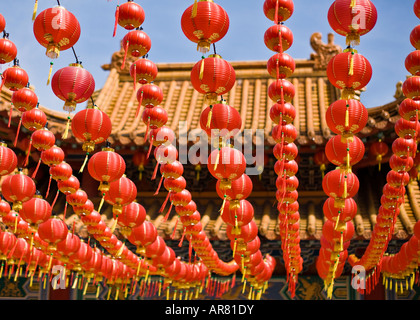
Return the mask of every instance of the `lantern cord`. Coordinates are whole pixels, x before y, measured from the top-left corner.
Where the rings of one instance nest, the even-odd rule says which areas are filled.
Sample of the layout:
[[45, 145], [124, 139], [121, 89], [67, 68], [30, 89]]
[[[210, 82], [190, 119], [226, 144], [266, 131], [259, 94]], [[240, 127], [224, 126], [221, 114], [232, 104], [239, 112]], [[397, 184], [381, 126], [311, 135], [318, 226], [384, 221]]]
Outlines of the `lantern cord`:
[[19, 136], [21, 126], [22, 122], [22, 118], [20, 116], [20, 119], [17, 130], [16, 136], [14, 142], [14, 147], [16, 147], [18, 138]]
[[279, 20], [278, 22], [278, 13], [279, 9], [278, 11], [279, 7], [279, 0], [276, 1], [276, 6], [274, 18], [274, 23], [277, 24], [278, 24]]
[[81, 64], [81, 62], [79, 61], [76, 53], [74, 47], [71, 47], [73, 53], [75, 57], [76, 62], [77, 64]]
[[31, 179], [35, 179], [36, 176], [39, 168], [40, 166], [41, 160], [40, 158], [35, 169], [31, 177], [33, 178]]
[[215, 56], [217, 54], [216, 50], [216, 46], [214, 42], [213, 44], [213, 48]]

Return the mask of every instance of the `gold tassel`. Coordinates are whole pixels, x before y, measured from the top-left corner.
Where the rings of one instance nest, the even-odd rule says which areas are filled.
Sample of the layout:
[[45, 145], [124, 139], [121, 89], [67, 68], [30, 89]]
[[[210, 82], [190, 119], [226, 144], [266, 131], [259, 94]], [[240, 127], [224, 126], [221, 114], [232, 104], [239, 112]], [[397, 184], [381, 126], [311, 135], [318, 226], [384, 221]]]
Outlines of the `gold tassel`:
[[173, 300], [176, 300], [177, 298], [177, 290], [175, 290], [174, 293]]
[[67, 139], [70, 126], [70, 122], [71, 120], [70, 116], [68, 116], [67, 121], [66, 127], [64, 132], [62, 136], [62, 139]]
[[376, 159], [378, 162], [378, 171], [381, 171], [381, 167], [382, 155], [378, 155], [376, 158]]
[[345, 128], [348, 128], [349, 126], [349, 106], [347, 103], [346, 107], [345, 120]]
[[120, 289], [118, 286], [116, 292], [115, 296], [115, 300], [118, 300], [119, 293]]
[[199, 80], [202, 80], [204, 75], [204, 65], [205, 67], [204, 56], [203, 59], [201, 61], [200, 69]]
[[253, 289], [252, 285], [250, 288], [250, 290], [248, 296], [248, 300], [251, 300]]
[[242, 293], [242, 295], [245, 291], [246, 285], [246, 279], [243, 284]]
[[158, 292], [158, 296], [161, 296], [162, 283], [163, 282], [159, 281]]
[[145, 277], [145, 282], [147, 282], [149, 275], [149, 269], [147, 269]]
[[338, 230], [337, 229], [339, 223], [339, 219], [341, 214], [341, 210], [339, 210], [338, 213], [338, 215], [336, 219], [336, 223], [334, 229], [334, 230]]
[[169, 286], [166, 291], [166, 300], [169, 300], [170, 296], [170, 291]]
[[53, 62], [50, 62], [50, 66], [49, 71], [47, 82], [47, 87], [50, 83], [52, 73], [53, 63]]
[[115, 230], [118, 222], [118, 215], [117, 215], [113, 225], [111, 229], [111, 231], [113, 234]]
[[237, 244], [237, 240], [235, 239], [234, 243], [233, 252], [233, 258], [235, 256]]
[[82, 173], [83, 172], [86, 165], [88, 161], [89, 155], [89, 153], [87, 153], [83, 163], [79, 171], [79, 173]]
[[72, 289], [76, 289], [77, 287], [78, 279], [79, 275], [77, 274], [76, 273], [75, 279], [73, 283]]
[[195, 18], [197, 14], [197, 0], [194, 0], [193, 8], [192, 9], [191, 18]]
[[216, 171], [219, 161], [220, 155], [220, 149], [219, 147], [219, 152], [217, 154], [216, 160], [214, 166], [214, 171]]
[[347, 180], [344, 181], [344, 187], [343, 196], [344, 200], [347, 196]]
[[140, 272], [141, 264], [141, 259], [140, 259], [138, 264], [136, 274], [136, 276], [137, 278]]
[[351, 0], [350, 7], [350, 8], [354, 8], [356, 5], [356, 0]]
[[210, 128], [212, 117], [212, 104], [210, 107], [210, 110], [208, 114], [206, 127], [209, 128]]
[[109, 288], [107, 298], [108, 301], [110, 299], [110, 295], [111, 295], [112, 288]]
[[104, 193], [103, 195], [100, 202], [98, 209], [97, 213], [98, 212], [99, 214], [101, 210], [104, 203], [104, 199], [105, 195]]
[[17, 230], [18, 220], [18, 214], [16, 214], [16, 216], [14, 228], [14, 232], [12, 233], [16, 234]]
[[116, 254], [116, 257], [120, 257], [125, 247], [125, 243], [123, 243], [123, 244]]
[[219, 211], [221, 216], [223, 215], [224, 209], [226, 202], [227, 197], [225, 193], [221, 208]]
[[87, 290], [89, 283], [89, 279], [87, 279], [86, 283], [84, 288], [83, 295], [86, 295]]
[[341, 232], [340, 243], [340, 252], [344, 251], [343, 250], [343, 240], [344, 236], [343, 232]]
[[35, 0], [34, 8], [33, 10], [32, 21], [33, 21], [35, 20], [38, 6], [38, 0]]
[[351, 54], [350, 65], [348, 74], [349, 76], [353, 76], [354, 74], [354, 53], [352, 50]]

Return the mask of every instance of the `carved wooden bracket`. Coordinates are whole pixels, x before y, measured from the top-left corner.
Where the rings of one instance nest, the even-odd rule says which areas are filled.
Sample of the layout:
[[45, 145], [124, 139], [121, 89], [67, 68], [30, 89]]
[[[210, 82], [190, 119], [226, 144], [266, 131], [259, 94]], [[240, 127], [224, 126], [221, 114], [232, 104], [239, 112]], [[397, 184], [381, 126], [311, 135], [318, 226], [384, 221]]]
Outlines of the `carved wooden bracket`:
[[318, 32], [311, 35], [310, 42], [311, 46], [315, 52], [311, 54], [311, 60], [315, 61], [314, 70], [326, 70], [328, 63], [332, 57], [342, 52], [342, 48], [338, 45], [334, 43], [334, 34], [330, 33], [328, 35], [328, 44], [323, 43], [322, 38], [322, 34]]

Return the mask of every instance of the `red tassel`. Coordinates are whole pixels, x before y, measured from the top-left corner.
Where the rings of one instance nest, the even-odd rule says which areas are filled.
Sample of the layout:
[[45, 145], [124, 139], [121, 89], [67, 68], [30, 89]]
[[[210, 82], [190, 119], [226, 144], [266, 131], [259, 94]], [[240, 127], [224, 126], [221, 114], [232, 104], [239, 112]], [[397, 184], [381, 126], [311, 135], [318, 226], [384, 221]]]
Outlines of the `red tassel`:
[[174, 239], [175, 237], [177, 227], [179, 219], [179, 217], [176, 221], [173, 232], [171, 236], [171, 239]]
[[35, 169], [31, 177], [33, 178], [31, 179], [35, 179], [36, 176], [40, 166], [41, 160], [40, 158]]
[[52, 210], [57, 200], [59, 194], [59, 190], [57, 190], [57, 192], [53, 202], [51, 206], [51, 210]]
[[278, 11], [279, 3], [278, 3], [279, 1], [277, 0], [276, 2], [276, 6], [274, 19], [274, 23], [277, 24], [278, 24]]
[[150, 117], [148, 117], [147, 125], [145, 135], [146, 138], [148, 134], [150, 129]]
[[282, 38], [282, 33], [280, 28], [279, 31], [279, 53], [283, 53], [283, 49]]
[[158, 194], [162, 184], [163, 178], [164, 180], [164, 176], [162, 175], [157, 188], [156, 192], [153, 194], [156, 195]]
[[167, 219], [168, 219], [173, 206], [173, 205], [172, 201], [169, 209], [163, 220], [163, 222], [167, 221]]
[[50, 175], [48, 186], [45, 197], [46, 199], [48, 197], [50, 189], [52, 179], [52, 175]]
[[121, 70], [123, 70], [125, 68], [125, 64], [127, 56], [128, 50], [128, 46], [129, 42], [127, 40], [124, 50], [125, 51], [123, 61], [121, 66]]
[[165, 199], [165, 200], [162, 205], [159, 211], [159, 213], [162, 213], [164, 209], [166, 206], [166, 205], [171, 193], [171, 191], [169, 191], [166, 198]]
[[235, 285], [236, 281], [236, 271], [233, 275], [231, 283], [231, 287], [232, 289]]
[[191, 265], [192, 251], [192, 244], [191, 239], [192, 241], [192, 236], [190, 236], [189, 243], [189, 262]]
[[158, 160], [155, 166], [155, 167], [151, 180], [154, 180], [156, 177], [159, 165], [159, 164]]
[[24, 164], [24, 167], [26, 167], [28, 163], [29, 159], [30, 151], [32, 147], [32, 139], [30, 139], [30, 143], [28, 148], [27, 153]]
[[185, 236], [186, 230], [185, 226], [183, 232], [183, 233], [179, 243], [178, 246], [181, 247], [182, 247], [182, 244]]
[[119, 15], [119, 6], [118, 4], [116, 9], [115, 16], [115, 22], [114, 26], [113, 37], [115, 37], [118, 23]]
[[17, 131], [16, 135], [13, 146], [16, 147], [18, 138], [19, 136], [21, 126], [22, 122], [22, 118], [21, 117], [19, 122]]
[[134, 65], [134, 70], [133, 83], [134, 81], [133, 86], [133, 90], [136, 91], [136, 86], [137, 82], [136, 77], [136, 72], [137, 70], [135, 62]]
[[[140, 99], [138, 103], [138, 106], [136, 112], [135, 118], [137, 118], [139, 116], [141, 107], [142, 105], [143, 95], [143, 91], [141, 91]], [[145, 136], [146, 138], [148, 133], [149, 127], [149, 126], [148, 124], [147, 130], [145, 134]], [[150, 123], [150, 119], [149, 117], [148, 123]]]
[[13, 107], [13, 103], [11, 103], [11, 106], [9, 114], [8, 128], [10, 128], [12, 116]]
[[[147, 155], [147, 160], [149, 157], [152, 149], [153, 143], [153, 135], [150, 137], [149, 148]], [[147, 138], [146, 135], [145, 138]]]
[[66, 201], [63, 215], [63, 220], [65, 220], [66, 216], [66, 214], [68, 202]]

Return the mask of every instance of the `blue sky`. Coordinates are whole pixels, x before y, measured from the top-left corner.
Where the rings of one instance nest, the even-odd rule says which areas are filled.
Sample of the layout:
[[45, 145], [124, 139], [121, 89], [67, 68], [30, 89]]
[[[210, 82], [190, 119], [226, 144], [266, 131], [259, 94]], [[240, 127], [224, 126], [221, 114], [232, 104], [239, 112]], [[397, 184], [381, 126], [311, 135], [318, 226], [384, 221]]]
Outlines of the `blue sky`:
[[[414, 0], [395, 1], [391, 0], [373, 0], [378, 12], [378, 22], [371, 32], [361, 38], [361, 45], [356, 48], [372, 63], [373, 77], [362, 97], [362, 102], [368, 108], [392, 102], [396, 83], [406, 78], [407, 72], [404, 66], [404, 60], [409, 53], [414, 50], [409, 41], [410, 32], [420, 21], [414, 14], [413, 9]], [[116, 38], [112, 37], [116, 4], [126, 0], [60, 0], [61, 5], [65, 7], [77, 17], [81, 26], [81, 37], [74, 47], [79, 59], [95, 78], [96, 89], [101, 89], [109, 72], [101, 70], [101, 65], [109, 63], [113, 52], [118, 50], [120, 41], [127, 31], [118, 26]], [[6, 19], [6, 31], [10, 34], [9, 38], [17, 45], [20, 64], [29, 74], [30, 83], [34, 86], [41, 105], [61, 112], [63, 102], [54, 95], [50, 86], [46, 85], [48, 74], [50, 59], [45, 56], [45, 50], [34, 38], [31, 20], [34, 0], [1, 0], [0, 12]], [[156, 63], [163, 62], [196, 62], [202, 57], [196, 50], [196, 46], [185, 37], [181, 30], [180, 19], [184, 11], [194, 0], [134, 0], [144, 8], [146, 17], [143, 27], [152, 40], [152, 47], [149, 53], [149, 58]], [[230, 17], [230, 26], [228, 34], [216, 45], [217, 52], [227, 61], [268, 60], [274, 53], [266, 48], [263, 41], [264, 31], [273, 24], [264, 16], [262, 8], [264, 0], [218, 0], [217, 3], [224, 7]], [[286, 23], [294, 35], [294, 43], [288, 54], [297, 59], [308, 59], [312, 51], [309, 40], [312, 33], [321, 32], [326, 43], [328, 33], [333, 32], [328, 23], [327, 12], [333, 0], [295, 0], [295, 13]], [[59, 59], [54, 60], [54, 72], [75, 61], [72, 51], [68, 50], [61, 53]], [[56, 5], [58, 1], [48, 0], [39, 0], [38, 13], [45, 9]], [[345, 44], [344, 37], [335, 34], [335, 42], [344, 48]], [[77, 110], [84, 108], [85, 104], [79, 104]], [[10, 65], [2, 65], [3, 70]]]

